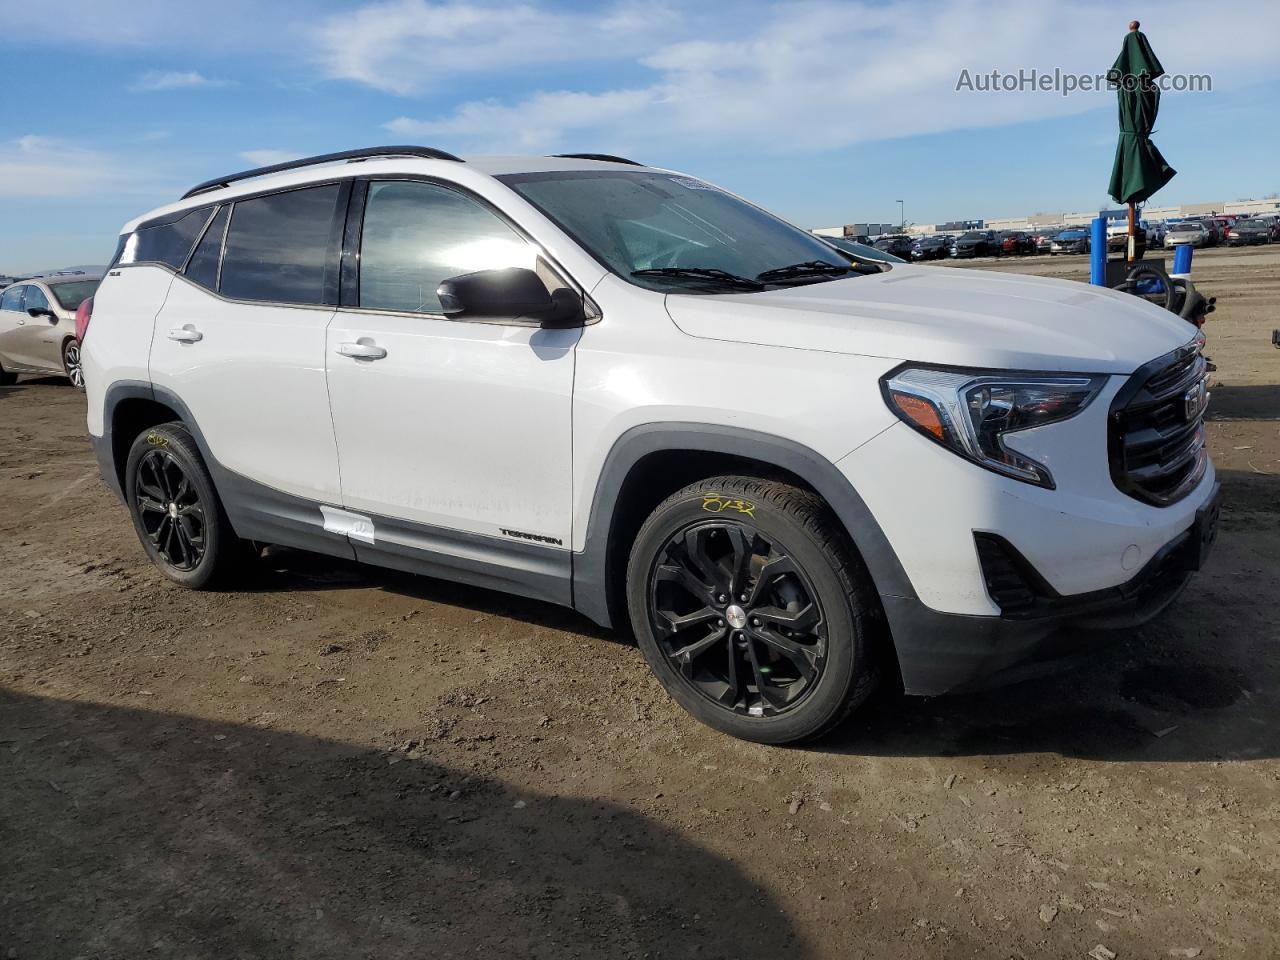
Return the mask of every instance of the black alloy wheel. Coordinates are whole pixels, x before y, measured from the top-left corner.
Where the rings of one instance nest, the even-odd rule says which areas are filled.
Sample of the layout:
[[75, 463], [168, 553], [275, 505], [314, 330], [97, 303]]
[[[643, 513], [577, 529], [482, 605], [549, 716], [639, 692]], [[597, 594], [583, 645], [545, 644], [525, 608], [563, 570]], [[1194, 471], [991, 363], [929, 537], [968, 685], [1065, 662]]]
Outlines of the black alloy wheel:
[[701, 479], [674, 493], [654, 508], [632, 541], [626, 579], [627, 612], [642, 653], [668, 694], [695, 718], [730, 735], [759, 743], [784, 744], [813, 739], [836, 726], [871, 695], [879, 678], [882, 651], [878, 601], [870, 578], [838, 518], [816, 493], [779, 480], [731, 475]]
[[135, 487], [135, 505], [143, 532], [160, 558], [179, 572], [190, 572], [198, 567], [205, 554], [207, 522], [204, 505], [195, 486], [179, 461], [166, 449], [155, 447], [145, 452], [138, 463]]
[[741, 716], [760, 717], [779, 714], [798, 705], [818, 681], [826, 661], [827, 627], [813, 586], [787, 551], [748, 522], [714, 520], [694, 524], [669, 539], [650, 575], [650, 618], [664, 653], [687, 684], [712, 702]]

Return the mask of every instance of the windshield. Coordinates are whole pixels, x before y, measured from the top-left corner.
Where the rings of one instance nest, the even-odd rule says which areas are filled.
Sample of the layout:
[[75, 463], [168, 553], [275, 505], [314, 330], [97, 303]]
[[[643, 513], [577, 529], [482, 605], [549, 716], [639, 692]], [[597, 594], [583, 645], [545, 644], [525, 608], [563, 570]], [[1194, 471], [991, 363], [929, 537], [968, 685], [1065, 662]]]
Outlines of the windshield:
[[1237, 223], [1236, 227], [1262, 228], [1266, 228], [1267, 224], [1260, 220], [1245, 220]]
[[[671, 271], [685, 269], [722, 271], [740, 278], [754, 278], [767, 271], [790, 265], [816, 262], [849, 269], [849, 263], [820, 239], [712, 186], [692, 178], [651, 171], [563, 171], [502, 176], [498, 178], [547, 215], [610, 270], [633, 283], [665, 291], [698, 292], [743, 292], [713, 279], [671, 275]], [[799, 283], [835, 279], [845, 274], [834, 272], [823, 276], [806, 275]], [[634, 276], [637, 271], [666, 270], [666, 275]]]
[[76, 310], [84, 300], [93, 295], [100, 281], [96, 279], [92, 280], [82, 280], [49, 284], [50, 289], [61, 307], [66, 310]]
[[864, 259], [887, 263], [904, 263], [905, 261], [894, 255], [871, 246], [840, 237], [823, 237], [824, 242], [843, 250], [854, 256]]
[[1200, 229], [1199, 225], [1188, 223], [1178, 223], [1170, 226], [1169, 230], [1176, 232], [1195, 232]]
[[966, 232], [960, 239], [964, 240], [981, 239], [986, 239], [987, 234], [983, 232]]

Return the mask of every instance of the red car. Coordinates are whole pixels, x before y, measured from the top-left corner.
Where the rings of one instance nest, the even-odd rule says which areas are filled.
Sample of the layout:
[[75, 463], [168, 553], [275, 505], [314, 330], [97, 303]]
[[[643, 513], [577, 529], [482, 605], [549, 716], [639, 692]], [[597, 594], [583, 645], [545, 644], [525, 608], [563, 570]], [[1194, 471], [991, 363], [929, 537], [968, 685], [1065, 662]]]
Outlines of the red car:
[[1037, 252], [1037, 246], [1034, 236], [1024, 231], [1005, 231], [1000, 234], [1000, 249], [1002, 254], [1020, 255], [1025, 254], [1033, 254]]

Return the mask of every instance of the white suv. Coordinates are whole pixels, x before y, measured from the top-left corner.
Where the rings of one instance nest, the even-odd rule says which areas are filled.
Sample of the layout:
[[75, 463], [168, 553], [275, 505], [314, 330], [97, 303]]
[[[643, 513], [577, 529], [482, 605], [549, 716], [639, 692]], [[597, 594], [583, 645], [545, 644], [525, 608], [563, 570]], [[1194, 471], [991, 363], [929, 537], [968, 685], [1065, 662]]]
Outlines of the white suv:
[[1205, 367], [1193, 326], [1137, 297], [1067, 281], [857, 260], [723, 190], [689, 176], [598, 155], [461, 159], [424, 147], [356, 150], [219, 178], [124, 226], [117, 257], [98, 291], [83, 349], [91, 432], [104, 475], [126, 502], [145, 550], [171, 579], [204, 588], [236, 570], [259, 544], [280, 544], [494, 588], [573, 607], [601, 625], [630, 626], [665, 689], [699, 719], [739, 737], [778, 744], [821, 734], [866, 698], [881, 675], [897, 676], [908, 693], [935, 694], [1011, 678], [1072, 646], [1062, 626], [1136, 624], [1167, 606], [1202, 561], [1216, 524], [1217, 484], [1204, 447]]

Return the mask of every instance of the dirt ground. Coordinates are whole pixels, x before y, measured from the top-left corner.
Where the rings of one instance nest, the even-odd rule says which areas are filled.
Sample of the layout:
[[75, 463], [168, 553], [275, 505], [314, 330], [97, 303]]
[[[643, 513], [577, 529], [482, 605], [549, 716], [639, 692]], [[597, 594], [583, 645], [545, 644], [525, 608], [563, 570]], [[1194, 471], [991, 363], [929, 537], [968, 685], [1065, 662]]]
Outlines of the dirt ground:
[[[1280, 248], [1197, 253], [1195, 279], [1219, 304], [1206, 329], [1217, 371], [1210, 436], [1228, 503], [1214, 557], [1171, 612], [1138, 633], [1079, 639], [1089, 656], [1077, 672], [980, 695], [929, 700], [883, 696], [827, 740], [802, 750], [737, 743], [698, 725], [665, 699], [634, 646], [569, 612], [497, 594], [275, 551], [247, 590], [199, 595], [168, 584], [144, 559], [125, 512], [98, 478], [85, 438], [83, 398], [57, 380], [26, 380], [0, 394], [0, 958], [680, 958], [1111, 957], [1260, 958], [1280, 955], [1280, 615], [1280, 353], [1268, 341], [1280, 318]], [[999, 262], [1000, 269], [1083, 277], [1082, 257]]]

